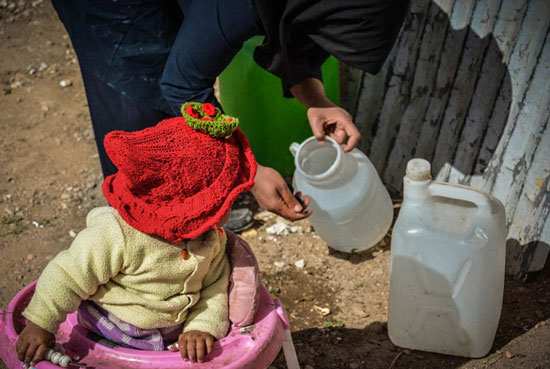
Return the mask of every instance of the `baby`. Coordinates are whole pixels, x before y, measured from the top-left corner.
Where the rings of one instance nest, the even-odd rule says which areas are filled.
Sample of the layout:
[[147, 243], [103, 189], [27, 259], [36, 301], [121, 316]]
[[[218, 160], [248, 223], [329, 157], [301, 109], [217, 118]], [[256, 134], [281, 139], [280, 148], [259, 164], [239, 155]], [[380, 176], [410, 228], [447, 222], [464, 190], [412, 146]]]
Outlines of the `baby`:
[[149, 350], [164, 350], [167, 344], [177, 341], [182, 359], [202, 362], [212, 349], [213, 340], [225, 337], [229, 327], [228, 310], [228, 285], [230, 266], [225, 251], [227, 238], [221, 227], [229, 217], [231, 205], [239, 194], [252, 188], [257, 166], [245, 136], [237, 127], [238, 121], [223, 114], [211, 104], [189, 103], [182, 107], [183, 116], [162, 121], [154, 127], [131, 133], [120, 131], [111, 132], [105, 139], [105, 150], [120, 171], [106, 178], [102, 188], [111, 207], [94, 208], [87, 216], [87, 227], [79, 233], [69, 249], [61, 252], [49, 263], [38, 280], [35, 293], [23, 314], [29, 322], [20, 335], [16, 347], [19, 359], [32, 366], [43, 358], [55, 339], [54, 334], [67, 315], [78, 309], [78, 322], [90, 330], [124, 347]]

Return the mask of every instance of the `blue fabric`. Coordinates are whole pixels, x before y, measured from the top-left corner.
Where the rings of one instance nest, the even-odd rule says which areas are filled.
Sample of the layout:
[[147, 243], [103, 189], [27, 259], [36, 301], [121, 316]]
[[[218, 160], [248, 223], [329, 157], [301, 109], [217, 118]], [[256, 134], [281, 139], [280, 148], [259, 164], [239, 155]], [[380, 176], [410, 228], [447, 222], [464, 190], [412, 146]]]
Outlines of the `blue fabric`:
[[129, 132], [140, 130], [154, 125], [164, 119], [172, 117], [172, 115], [164, 111], [155, 108], [147, 104], [140, 103], [119, 92], [100, 79], [87, 67], [81, 65], [81, 72], [86, 93], [97, 146], [103, 174], [106, 177], [119, 171], [109, 158], [105, 150], [103, 143], [105, 135], [110, 132], [116, 130], [121, 130]]
[[68, 32], [81, 65], [110, 87], [136, 101], [173, 115], [180, 115], [178, 106], [187, 101], [211, 102], [218, 106], [213, 93], [213, 85], [216, 78], [229, 63], [245, 41], [260, 32], [260, 21], [251, 0], [52, 0], [53, 4]]
[[213, 86], [216, 79], [231, 61], [246, 40], [259, 33], [261, 28], [260, 21], [251, 0], [207, 0], [183, 1], [179, 3], [189, 3], [184, 9], [185, 18], [174, 41], [174, 46], [168, 58], [161, 81], [161, 88], [163, 95], [169, 103], [174, 113], [179, 112], [182, 96], [187, 101], [211, 102], [220, 107], [214, 96]]
[[104, 176], [116, 173], [117, 169], [107, 156], [103, 144], [104, 136], [113, 130], [136, 131], [152, 126], [164, 119], [181, 115], [179, 110], [182, 103], [189, 101], [209, 102], [221, 107], [214, 96], [213, 87], [216, 78], [229, 63], [245, 41], [259, 32], [260, 22], [251, 0], [51, 0], [67, 30], [79, 60], [100, 160]]

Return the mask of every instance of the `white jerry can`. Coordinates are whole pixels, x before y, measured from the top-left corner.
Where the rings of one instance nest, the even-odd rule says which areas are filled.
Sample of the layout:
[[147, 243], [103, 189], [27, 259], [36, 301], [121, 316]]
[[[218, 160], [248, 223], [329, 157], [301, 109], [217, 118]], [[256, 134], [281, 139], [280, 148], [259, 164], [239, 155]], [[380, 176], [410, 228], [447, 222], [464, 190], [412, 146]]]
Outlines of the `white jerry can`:
[[381, 181], [373, 165], [365, 155], [356, 148], [345, 154], [340, 144], [328, 137], [325, 145], [320, 145], [314, 137], [310, 137], [301, 144], [291, 143], [290, 150], [295, 158], [295, 170], [293, 178], [293, 187], [311, 199], [309, 207], [312, 211], [310, 221], [319, 235], [330, 247], [343, 252], [363, 251], [377, 244], [387, 232], [393, 220], [393, 208], [390, 196]]
[[388, 324], [389, 337], [395, 345], [407, 348], [467, 357], [481, 357], [487, 354], [492, 346], [501, 313], [505, 272], [505, 245], [507, 233], [504, 206], [495, 198], [469, 187], [431, 181], [430, 163], [422, 159], [414, 159], [409, 161], [404, 179], [404, 198], [398, 218], [392, 232]]

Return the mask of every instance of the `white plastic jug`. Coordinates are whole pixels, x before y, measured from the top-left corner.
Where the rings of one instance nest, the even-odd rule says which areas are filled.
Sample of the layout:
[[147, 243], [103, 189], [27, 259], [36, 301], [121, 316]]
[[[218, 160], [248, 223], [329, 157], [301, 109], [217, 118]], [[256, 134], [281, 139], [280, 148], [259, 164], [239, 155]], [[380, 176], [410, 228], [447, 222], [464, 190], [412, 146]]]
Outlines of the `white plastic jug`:
[[388, 324], [389, 337], [394, 344], [406, 348], [469, 357], [481, 357], [487, 354], [491, 348], [499, 321], [502, 306], [505, 266], [505, 242], [507, 233], [504, 207], [500, 201], [484, 193], [468, 187], [431, 181], [430, 163], [422, 159], [414, 159], [409, 161], [404, 179], [404, 200], [392, 232]]
[[384, 237], [393, 220], [393, 209], [391, 199], [371, 162], [362, 152], [356, 149], [346, 153], [336, 141], [328, 137], [325, 145], [320, 145], [314, 137], [310, 137], [301, 144], [291, 143], [290, 150], [295, 158], [295, 169], [293, 183], [295, 189], [301, 191], [303, 195], [312, 198], [309, 207], [313, 212], [310, 220], [316, 231], [330, 247], [344, 252], [363, 251], [373, 246]]

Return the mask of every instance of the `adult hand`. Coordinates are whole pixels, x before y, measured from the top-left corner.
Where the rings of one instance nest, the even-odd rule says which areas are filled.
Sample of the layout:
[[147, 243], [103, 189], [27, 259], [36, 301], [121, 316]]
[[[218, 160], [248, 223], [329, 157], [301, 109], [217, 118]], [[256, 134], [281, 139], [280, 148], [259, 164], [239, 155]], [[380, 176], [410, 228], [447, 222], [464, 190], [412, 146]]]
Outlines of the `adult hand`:
[[307, 108], [308, 119], [314, 135], [321, 144], [324, 144], [326, 135], [336, 140], [339, 144], [343, 144], [347, 138], [349, 138], [343, 151], [347, 152], [353, 149], [360, 139], [360, 134], [353, 122], [352, 117], [347, 111], [333, 103], [326, 95], [322, 82], [315, 78], [307, 78], [290, 88], [290, 92]]
[[214, 337], [208, 333], [197, 331], [190, 331], [180, 334], [178, 341], [178, 345], [182, 359], [185, 360], [189, 360], [192, 362], [203, 362], [205, 357], [211, 353], [214, 340]]
[[311, 214], [311, 210], [307, 210], [310, 199], [306, 197], [302, 202], [300, 191], [295, 195], [293, 195], [283, 178], [278, 172], [271, 168], [258, 165], [257, 172], [255, 178], [255, 184], [251, 191], [260, 206], [267, 210], [275, 213], [289, 220], [294, 221], [306, 218]]
[[16, 345], [16, 351], [18, 355], [18, 359], [26, 364], [33, 366], [38, 362], [44, 359], [47, 352], [51, 345], [55, 340], [55, 336], [51, 333], [39, 326], [31, 322], [29, 322], [19, 336]]
[[348, 137], [347, 143], [344, 148], [345, 153], [351, 150], [356, 146], [360, 138], [360, 133], [354, 124], [351, 116], [347, 111], [340, 107], [336, 106], [330, 107], [310, 107], [307, 112], [308, 119], [314, 136], [321, 144], [325, 143], [326, 134], [340, 144], [343, 144]]

